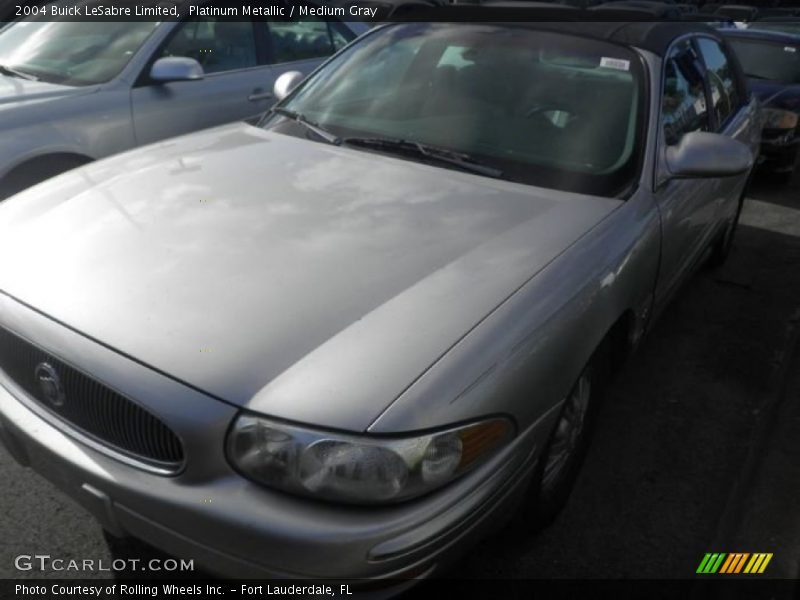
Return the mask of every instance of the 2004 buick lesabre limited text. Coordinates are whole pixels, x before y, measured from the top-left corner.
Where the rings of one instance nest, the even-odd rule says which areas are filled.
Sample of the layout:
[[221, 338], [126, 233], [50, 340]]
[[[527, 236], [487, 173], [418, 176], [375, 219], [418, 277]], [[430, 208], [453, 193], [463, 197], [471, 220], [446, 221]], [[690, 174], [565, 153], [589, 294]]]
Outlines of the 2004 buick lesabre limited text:
[[[95, 4], [77, 5], [68, 5], [56, 3], [37, 8], [33, 13], [41, 16], [58, 17], [149, 17], [157, 18], [179, 17], [178, 5], [142, 5], [134, 4], [133, 7], [126, 6]], [[17, 16], [23, 15], [23, 7], [17, 6]]]
[[702, 264], [721, 264], [731, 247], [760, 129], [756, 103], [748, 96], [738, 64], [716, 31], [694, 23], [406, 24], [379, 26], [348, 46], [303, 82], [298, 72], [281, 75], [274, 90], [279, 102], [257, 125], [230, 124], [161, 143], [79, 168], [13, 196], [0, 205], [0, 430], [12, 454], [70, 493], [97, 517], [110, 537], [132, 536], [224, 575], [263, 578], [377, 579], [389, 594], [442, 569], [479, 537], [511, 522], [515, 534], [535, 530], [556, 516], [577, 474], [604, 386], [686, 278]]

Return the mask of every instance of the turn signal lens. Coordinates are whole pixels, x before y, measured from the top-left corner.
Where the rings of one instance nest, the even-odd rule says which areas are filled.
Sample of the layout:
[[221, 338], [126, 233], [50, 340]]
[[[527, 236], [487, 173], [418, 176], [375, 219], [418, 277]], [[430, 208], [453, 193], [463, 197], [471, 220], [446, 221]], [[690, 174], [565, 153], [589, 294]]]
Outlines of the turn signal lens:
[[510, 435], [510, 424], [503, 420], [495, 420], [478, 424], [462, 430], [458, 433], [463, 446], [459, 468], [467, 468], [505, 440]]

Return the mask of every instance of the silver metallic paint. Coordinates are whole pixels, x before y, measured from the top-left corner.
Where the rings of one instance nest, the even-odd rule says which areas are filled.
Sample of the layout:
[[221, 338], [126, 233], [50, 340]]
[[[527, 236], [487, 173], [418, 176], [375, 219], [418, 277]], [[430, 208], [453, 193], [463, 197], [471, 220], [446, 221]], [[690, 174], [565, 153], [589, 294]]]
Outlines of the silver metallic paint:
[[749, 172], [753, 165], [754, 157], [748, 146], [736, 140], [708, 132], [691, 132], [683, 137], [678, 144], [667, 149], [665, 156], [668, 170], [673, 177], [680, 178], [706, 178], [739, 175], [744, 172]]
[[185, 57], [175, 57], [171, 56], [161, 58], [155, 61], [150, 71], [150, 79], [157, 82], [164, 83], [175, 81], [197, 80], [203, 79], [205, 75], [202, 67], [199, 62], [191, 58]]

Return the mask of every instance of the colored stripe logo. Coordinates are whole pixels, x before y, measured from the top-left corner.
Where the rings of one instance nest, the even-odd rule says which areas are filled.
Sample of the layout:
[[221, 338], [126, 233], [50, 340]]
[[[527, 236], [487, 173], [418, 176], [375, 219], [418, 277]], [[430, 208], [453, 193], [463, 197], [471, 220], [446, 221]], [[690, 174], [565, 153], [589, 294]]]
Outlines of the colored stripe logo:
[[773, 553], [706, 553], [696, 571], [699, 574], [763, 574], [773, 556]]

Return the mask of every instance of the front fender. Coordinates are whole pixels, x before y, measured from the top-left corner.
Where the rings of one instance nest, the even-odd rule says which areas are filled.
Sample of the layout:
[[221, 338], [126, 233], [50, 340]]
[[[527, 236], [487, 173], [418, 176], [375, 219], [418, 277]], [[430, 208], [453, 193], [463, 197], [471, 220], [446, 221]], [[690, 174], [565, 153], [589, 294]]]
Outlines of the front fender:
[[580, 239], [479, 324], [409, 388], [370, 426], [369, 431], [379, 433], [436, 428], [490, 414], [506, 414], [515, 418], [519, 430], [526, 429], [563, 400], [582, 369], [619, 317], [631, 310], [635, 318], [633, 336], [641, 335], [649, 317], [659, 261], [660, 231], [658, 214], [651, 195], [640, 191]]
[[131, 119], [129, 91], [120, 87], [77, 96], [61, 98], [45, 103], [25, 105], [3, 111], [3, 121], [11, 125], [0, 134], [0, 179], [15, 168], [35, 158], [55, 154], [72, 154], [95, 160], [132, 148], [135, 144]]

